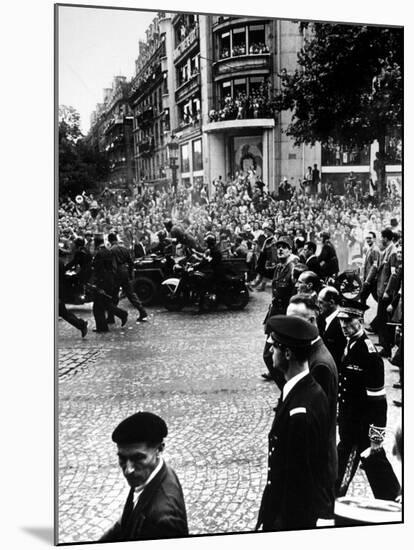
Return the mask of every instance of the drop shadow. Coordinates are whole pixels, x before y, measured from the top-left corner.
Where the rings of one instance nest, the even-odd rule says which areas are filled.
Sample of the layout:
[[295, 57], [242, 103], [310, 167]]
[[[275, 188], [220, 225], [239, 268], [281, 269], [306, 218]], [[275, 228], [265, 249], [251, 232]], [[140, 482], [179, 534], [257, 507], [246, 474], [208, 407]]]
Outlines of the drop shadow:
[[54, 545], [54, 531], [53, 527], [23, 527], [22, 530], [28, 534], [32, 536], [50, 544], [50, 545]]

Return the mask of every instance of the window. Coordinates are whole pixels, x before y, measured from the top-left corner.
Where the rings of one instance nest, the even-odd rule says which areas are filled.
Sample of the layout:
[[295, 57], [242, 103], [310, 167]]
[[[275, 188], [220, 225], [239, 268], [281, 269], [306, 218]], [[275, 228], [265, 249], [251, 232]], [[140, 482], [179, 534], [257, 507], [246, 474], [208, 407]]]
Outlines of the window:
[[232, 56], [245, 55], [246, 53], [246, 30], [244, 27], [240, 29], [234, 29], [232, 33]]
[[190, 170], [189, 148], [189, 147], [188, 143], [186, 144], [181, 146], [181, 151], [180, 149], [181, 155], [181, 172], [184, 173], [189, 172]]
[[225, 58], [230, 57], [230, 32], [224, 32], [226, 33], [222, 33], [219, 39], [219, 58], [221, 59]]
[[232, 96], [231, 85], [231, 81], [225, 81], [220, 84], [219, 92], [220, 98], [221, 103], [223, 103], [225, 99], [228, 95]]
[[198, 140], [193, 141], [192, 146], [193, 152], [192, 150], [193, 160], [193, 172], [202, 170], [203, 169], [202, 148], [202, 140], [200, 139]]
[[265, 44], [265, 25], [252, 25], [248, 28], [249, 46], [249, 54], [253, 54], [266, 53], [267, 48]]
[[247, 94], [247, 82], [246, 78], [241, 78], [243, 79], [235, 79], [234, 82], [234, 86], [233, 93], [235, 98], [240, 94]]
[[250, 77], [249, 82], [249, 94], [258, 93], [260, 92], [260, 87], [264, 85], [264, 77]]

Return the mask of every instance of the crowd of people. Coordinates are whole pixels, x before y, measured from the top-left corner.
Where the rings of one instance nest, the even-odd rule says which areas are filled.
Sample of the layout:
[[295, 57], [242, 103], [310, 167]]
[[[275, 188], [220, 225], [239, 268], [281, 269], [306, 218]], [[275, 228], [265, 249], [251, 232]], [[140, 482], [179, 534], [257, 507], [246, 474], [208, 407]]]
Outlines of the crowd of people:
[[[380, 204], [371, 196], [337, 195], [307, 186], [315, 173], [310, 167], [310, 176], [295, 187], [286, 180], [271, 194], [253, 169], [213, 181], [209, 193], [204, 183], [179, 187], [175, 193], [165, 188], [131, 197], [125, 192], [116, 193], [106, 189], [99, 197], [85, 194], [74, 199], [62, 198], [59, 207], [59, 238], [63, 272], [68, 266], [91, 270], [96, 292], [93, 308], [97, 332], [106, 332], [117, 316], [124, 326], [128, 313], [117, 305], [120, 287], [139, 313], [137, 323], [149, 319], [131, 285], [132, 258], [159, 250], [166, 237], [175, 247], [175, 255], [185, 254], [188, 249], [206, 251], [218, 265], [223, 257], [237, 256], [247, 260], [250, 290], [263, 291], [271, 281], [271, 299], [264, 323], [263, 361], [267, 368], [262, 377], [278, 386], [281, 394], [269, 436], [268, 474], [255, 529], [267, 531], [310, 528], [333, 523], [335, 499], [345, 496], [359, 463], [364, 467], [375, 499], [401, 500], [401, 488], [383, 448], [387, 422], [384, 357], [399, 367], [402, 381], [401, 348], [402, 257], [401, 196], [389, 195]], [[184, 497], [177, 477], [161, 458], [167, 428], [163, 420], [149, 413], [139, 413], [121, 423], [113, 433], [121, 467], [131, 489], [122, 518], [101, 540], [110, 541], [188, 535]], [[335, 285], [339, 271], [357, 267], [362, 287], [356, 297], [346, 299]], [[164, 491], [149, 491], [154, 478], [161, 488], [165, 482], [175, 494], [178, 505], [168, 508], [168, 522], [164, 512]], [[144, 511], [134, 501], [137, 487], [151, 507], [146, 512], [151, 519], [139, 521], [139, 530], [133, 526]], [[87, 325], [70, 315], [61, 299], [58, 313], [86, 335]], [[375, 317], [368, 328], [363, 321], [369, 297], [377, 303]], [[132, 453], [153, 460], [144, 476]], [[379, 349], [373, 343], [368, 333], [378, 333]], [[402, 455], [401, 439], [397, 453]]]
[[253, 90], [249, 95], [244, 92], [237, 93], [234, 98], [229, 94], [224, 98], [221, 109], [212, 109], [209, 113], [209, 118], [210, 122], [214, 122], [238, 119], [265, 118], [271, 118], [274, 114], [274, 108], [271, 101], [263, 89]]

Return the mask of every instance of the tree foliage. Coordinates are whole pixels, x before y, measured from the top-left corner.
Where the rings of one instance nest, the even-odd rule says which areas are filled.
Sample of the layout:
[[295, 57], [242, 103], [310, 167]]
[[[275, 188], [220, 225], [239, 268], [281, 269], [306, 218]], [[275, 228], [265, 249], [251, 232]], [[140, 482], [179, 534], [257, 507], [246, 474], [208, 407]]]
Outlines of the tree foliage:
[[97, 184], [108, 176], [109, 168], [106, 156], [98, 151], [85, 140], [80, 128], [80, 117], [78, 112], [73, 107], [59, 106], [59, 190], [60, 194], [67, 194], [73, 197], [84, 190], [96, 188]]
[[370, 144], [377, 138], [380, 143], [380, 152], [383, 147], [385, 136], [401, 136], [403, 104], [403, 28], [398, 28], [321, 23], [307, 25], [305, 43], [298, 55], [298, 68], [291, 75], [284, 71], [279, 75], [281, 79], [281, 90], [276, 99], [278, 110], [291, 110], [293, 117], [286, 133], [294, 138], [296, 144], [334, 143], [359, 147]]

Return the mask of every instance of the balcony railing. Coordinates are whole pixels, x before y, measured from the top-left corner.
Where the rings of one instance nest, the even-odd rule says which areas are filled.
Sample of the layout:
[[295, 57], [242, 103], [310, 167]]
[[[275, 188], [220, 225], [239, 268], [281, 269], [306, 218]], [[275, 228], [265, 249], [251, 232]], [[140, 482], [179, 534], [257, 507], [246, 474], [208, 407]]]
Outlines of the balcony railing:
[[138, 153], [144, 156], [146, 156], [150, 155], [154, 148], [154, 142], [153, 138], [149, 138], [144, 140], [138, 144]]
[[199, 73], [196, 73], [185, 82], [180, 85], [177, 89], [175, 93], [175, 97], [176, 103], [181, 102], [193, 95], [199, 88], [201, 84], [200, 75]]
[[209, 115], [209, 122], [216, 122], [225, 121], [227, 120], [265, 118], [274, 118], [275, 114], [275, 109], [271, 100], [264, 96], [256, 95], [245, 96], [244, 94], [235, 98], [227, 97], [222, 104], [210, 110]]
[[173, 61], [176, 62], [184, 53], [188, 51], [191, 46], [198, 40], [199, 34], [199, 28], [197, 24], [189, 33], [178, 45], [175, 49], [173, 53]]

